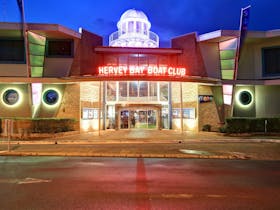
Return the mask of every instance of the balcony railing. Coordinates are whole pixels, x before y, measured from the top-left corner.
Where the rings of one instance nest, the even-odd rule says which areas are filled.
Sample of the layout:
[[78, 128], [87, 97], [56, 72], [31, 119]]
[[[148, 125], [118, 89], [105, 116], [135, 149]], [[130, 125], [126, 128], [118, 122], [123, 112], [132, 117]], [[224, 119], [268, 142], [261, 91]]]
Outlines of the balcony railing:
[[109, 44], [111, 47], [111, 43], [112, 43], [120, 39], [127, 40], [135, 38], [139, 38], [144, 40], [142, 41], [148, 41], [152, 42], [157, 46], [159, 46], [159, 38], [157, 34], [151, 31], [146, 34], [148, 35], [133, 32], [122, 34], [118, 31], [117, 31], [113, 33], [109, 36]]

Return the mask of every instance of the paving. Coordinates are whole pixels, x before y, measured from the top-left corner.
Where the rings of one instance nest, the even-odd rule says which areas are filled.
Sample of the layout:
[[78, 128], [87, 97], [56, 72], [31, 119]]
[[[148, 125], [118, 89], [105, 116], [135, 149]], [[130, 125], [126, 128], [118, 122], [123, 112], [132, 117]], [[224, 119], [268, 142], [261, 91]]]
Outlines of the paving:
[[271, 160], [280, 160], [280, 136], [259, 134], [257, 135], [248, 135], [226, 136], [222, 134], [213, 132], [201, 132], [197, 133], [189, 132], [184, 132], [169, 130], [138, 130], [109, 130], [97, 132], [67, 134], [57, 137], [38, 139], [26, 139], [28, 140], [14, 139], [8, 141], [4, 138], [0, 139], [0, 155], [29, 156], [76, 156], [99, 157], [128, 157], [135, 158], [139, 157], [154, 158], [201, 158], [224, 159], [236, 159]]

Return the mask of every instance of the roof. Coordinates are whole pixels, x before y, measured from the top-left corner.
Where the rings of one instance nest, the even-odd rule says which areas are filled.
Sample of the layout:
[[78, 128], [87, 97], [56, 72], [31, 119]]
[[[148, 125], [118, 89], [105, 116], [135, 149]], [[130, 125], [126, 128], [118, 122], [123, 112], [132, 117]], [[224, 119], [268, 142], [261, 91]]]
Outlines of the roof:
[[[73, 30], [58, 24], [52, 24], [32, 23], [27, 23], [26, 26], [28, 31], [30, 31], [46, 37], [49, 38], [76, 38], [80, 39], [81, 38], [81, 34]], [[21, 36], [22, 24], [22, 23], [1, 22], [0, 23], [1, 37], [14, 37]]]

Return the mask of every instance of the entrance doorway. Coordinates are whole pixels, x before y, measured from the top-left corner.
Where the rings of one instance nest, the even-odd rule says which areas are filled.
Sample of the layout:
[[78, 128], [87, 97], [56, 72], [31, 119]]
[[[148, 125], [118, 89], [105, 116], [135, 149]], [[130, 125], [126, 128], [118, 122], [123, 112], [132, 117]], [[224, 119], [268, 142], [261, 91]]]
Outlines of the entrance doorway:
[[136, 107], [134, 108], [121, 109], [119, 112], [119, 121], [120, 129], [157, 129], [158, 127], [157, 117], [158, 115], [157, 110], [149, 108], [143, 108], [139, 107], [139, 108]]

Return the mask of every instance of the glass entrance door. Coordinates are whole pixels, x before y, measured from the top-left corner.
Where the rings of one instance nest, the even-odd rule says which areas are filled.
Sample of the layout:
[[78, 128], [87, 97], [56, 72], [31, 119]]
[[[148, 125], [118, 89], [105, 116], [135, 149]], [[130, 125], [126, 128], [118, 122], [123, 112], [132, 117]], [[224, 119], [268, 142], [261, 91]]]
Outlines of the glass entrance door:
[[139, 108], [130, 108], [132, 109], [122, 110], [120, 112], [120, 129], [156, 129], [157, 127], [157, 111], [152, 109]]
[[128, 129], [129, 127], [129, 120], [128, 122], [129, 118], [129, 111], [127, 110], [121, 110], [120, 113], [120, 128], [123, 129]]

